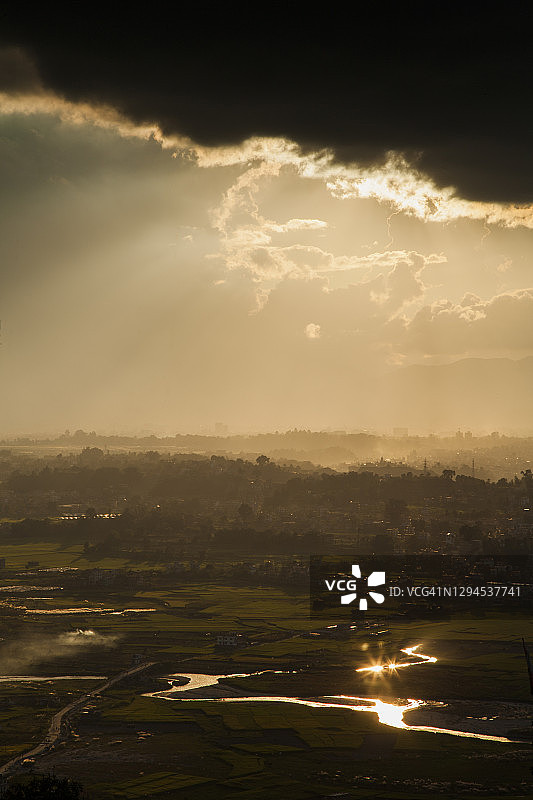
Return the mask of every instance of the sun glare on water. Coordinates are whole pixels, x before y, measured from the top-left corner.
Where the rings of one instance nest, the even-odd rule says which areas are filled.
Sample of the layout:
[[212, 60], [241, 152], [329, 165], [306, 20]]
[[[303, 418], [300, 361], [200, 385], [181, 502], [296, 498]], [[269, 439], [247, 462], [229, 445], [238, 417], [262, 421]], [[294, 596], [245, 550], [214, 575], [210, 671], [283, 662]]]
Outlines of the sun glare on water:
[[433, 656], [429, 656], [416, 652], [422, 645], [420, 644], [414, 646], [402, 649], [402, 652], [411, 657], [415, 655], [415, 652], [419, 660], [404, 662], [390, 662], [386, 664], [379, 663], [366, 667], [358, 668], [356, 672], [364, 672], [378, 674], [382, 674], [387, 671], [391, 672], [401, 668], [409, 667], [426, 663], [435, 663], [438, 659]]
[[[514, 741], [505, 737], [474, 732], [420, 725], [410, 725], [404, 721], [404, 713], [428, 706], [428, 702], [420, 699], [409, 699], [405, 702], [386, 702], [378, 698], [343, 695], [326, 695], [319, 699], [307, 699], [299, 697], [275, 696], [229, 696], [215, 697], [202, 695], [198, 696], [184, 696], [188, 691], [215, 686], [221, 678], [236, 677], [236, 675], [215, 675], [183, 674], [179, 674], [188, 680], [186, 684], [177, 686], [172, 682], [171, 690], [148, 694], [144, 696], [170, 700], [179, 700], [190, 702], [200, 702], [211, 701], [217, 703], [285, 703], [301, 705], [313, 708], [330, 708], [343, 709], [355, 712], [368, 712], [377, 714], [380, 723], [390, 727], [412, 731], [421, 731], [498, 742], [510, 743]], [[436, 662], [438, 658], [417, 652], [422, 645], [417, 645], [402, 649], [403, 654], [416, 660], [401, 662], [390, 662], [386, 664], [377, 664], [357, 669], [357, 672], [380, 674], [401, 668], [423, 664]], [[239, 678], [264, 674], [262, 673], [239, 674]], [[437, 705], [446, 705], [440, 701]]]

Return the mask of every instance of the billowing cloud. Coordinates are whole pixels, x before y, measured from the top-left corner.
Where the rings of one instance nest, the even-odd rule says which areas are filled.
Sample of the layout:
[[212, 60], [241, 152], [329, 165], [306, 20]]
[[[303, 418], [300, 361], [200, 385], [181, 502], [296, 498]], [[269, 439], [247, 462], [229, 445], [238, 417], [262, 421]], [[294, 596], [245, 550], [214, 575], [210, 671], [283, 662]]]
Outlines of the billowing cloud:
[[425, 265], [425, 261], [423, 257], [413, 252], [409, 261], [406, 260], [398, 261], [390, 273], [387, 280], [387, 290], [386, 300], [389, 306], [393, 309], [400, 308], [403, 304], [416, 298], [422, 295], [424, 291], [424, 285], [420, 276]]
[[448, 222], [464, 218], [510, 227], [533, 227], [533, 206], [529, 204], [522, 206], [468, 200], [461, 198], [454, 187], [440, 187], [426, 175], [415, 168], [402, 156], [391, 153], [383, 167], [374, 167], [359, 169], [347, 166], [342, 173], [335, 176], [333, 170], [328, 182], [328, 187], [334, 196], [341, 199], [358, 198], [373, 198], [379, 201], [388, 203], [397, 210], [431, 222]]
[[405, 326], [405, 348], [421, 353], [457, 355], [472, 354], [499, 354], [513, 352], [523, 355], [533, 349], [533, 288], [504, 293], [485, 301], [472, 294], [465, 296], [459, 304], [446, 300], [440, 300], [419, 310]]
[[83, 125], [88, 124], [115, 131], [124, 138], [133, 137], [145, 140], [154, 139], [163, 149], [180, 148], [187, 148], [191, 142], [185, 137], [174, 136], [170, 137], [164, 136], [159, 127], [153, 124], [139, 125], [129, 119], [112, 107], [88, 102], [71, 102], [53, 93], [28, 87], [25, 91], [0, 91], [0, 114], [30, 116], [41, 114], [53, 116], [70, 125]]
[[398, 253], [395, 261], [386, 268], [382, 268], [377, 274], [340, 288], [329, 288], [325, 276], [317, 275], [305, 276], [298, 274], [288, 275], [271, 290], [262, 312], [265, 319], [283, 316], [291, 327], [301, 324], [307, 330], [316, 330], [303, 320], [311, 313], [314, 320], [313, 326], [319, 327], [321, 335], [333, 336], [341, 348], [349, 342], [348, 346], [357, 347], [357, 339], [367, 347], [370, 340], [380, 345], [386, 341], [388, 323], [399, 313], [404, 305], [418, 299], [424, 292], [423, 276], [426, 263], [424, 257], [417, 253]]
[[327, 223], [323, 220], [311, 219], [291, 219], [282, 224], [273, 222], [268, 224], [269, 229], [274, 232], [281, 233], [291, 231], [322, 230], [327, 227]]
[[[275, 177], [284, 169], [295, 169], [301, 177], [324, 182], [333, 197], [341, 199], [373, 199], [388, 206], [394, 211], [410, 215], [427, 222], [448, 222], [461, 219], [478, 220], [490, 225], [533, 228], [533, 205], [527, 204], [488, 202], [467, 200], [452, 186], [441, 186], [400, 152], [388, 151], [377, 164], [339, 163], [332, 149], [305, 151], [295, 142], [282, 137], [253, 137], [233, 146], [204, 146], [179, 133], [166, 134], [156, 122], [139, 124], [109, 105], [84, 101], [72, 102], [42, 88], [31, 61], [24, 52], [16, 48], [4, 48], [0, 53], [0, 65], [3, 58], [8, 64], [8, 70], [19, 76], [9, 80], [13, 88], [0, 93], [0, 114], [51, 114], [70, 124], [90, 124], [117, 131], [121, 136], [155, 140], [163, 149], [172, 149], [175, 155], [194, 159], [203, 168], [241, 166], [245, 169], [226, 194], [225, 203], [219, 210], [219, 217], [215, 224], [223, 227], [226, 214], [240, 206], [250, 212], [247, 204], [258, 189], [262, 179]], [[287, 230], [320, 228], [322, 220], [292, 220], [281, 223], [270, 222]]]
[[[500, 226], [533, 228], [533, 205], [473, 201], [462, 198], [453, 186], [441, 186], [415, 166], [403, 155], [393, 152], [388, 153], [382, 163], [376, 165], [338, 164], [332, 151], [324, 150], [312, 153], [303, 153], [296, 143], [281, 138], [271, 139], [254, 137], [238, 146], [208, 148], [195, 145], [194, 150], [200, 166], [205, 167], [239, 165], [254, 165], [249, 169], [251, 182], [289, 167], [296, 169], [303, 178], [324, 181], [332, 196], [339, 199], [373, 199], [385, 204], [395, 211], [410, 215], [427, 222], [449, 222], [461, 219], [470, 219]], [[243, 178], [238, 188], [247, 182]]]
[[305, 329], [305, 335], [310, 339], [316, 339], [320, 338], [321, 329], [320, 325], [313, 323], [309, 323]]

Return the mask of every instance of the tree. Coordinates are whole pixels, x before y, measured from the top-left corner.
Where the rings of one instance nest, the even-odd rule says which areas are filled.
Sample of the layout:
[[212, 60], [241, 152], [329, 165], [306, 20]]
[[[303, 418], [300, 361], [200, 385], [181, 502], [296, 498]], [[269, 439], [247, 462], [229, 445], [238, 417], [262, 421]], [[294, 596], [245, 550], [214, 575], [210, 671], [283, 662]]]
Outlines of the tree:
[[66, 778], [57, 778], [51, 775], [37, 776], [26, 783], [18, 783], [8, 788], [2, 795], [2, 800], [80, 800], [83, 796], [83, 788], [81, 784]]
[[528, 492], [533, 490], [533, 475], [531, 469], [527, 469], [520, 472], [523, 477], [522, 482]]
[[243, 522], [249, 521], [253, 515], [253, 509], [249, 505], [244, 502], [242, 502], [238, 509], [238, 513], [240, 517]]

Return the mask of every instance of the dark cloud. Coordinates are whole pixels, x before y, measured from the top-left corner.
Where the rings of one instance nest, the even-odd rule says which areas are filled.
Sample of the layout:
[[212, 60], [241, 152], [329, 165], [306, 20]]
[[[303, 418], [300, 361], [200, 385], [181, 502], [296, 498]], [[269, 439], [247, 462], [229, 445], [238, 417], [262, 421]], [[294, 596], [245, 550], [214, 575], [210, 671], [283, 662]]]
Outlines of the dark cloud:
[[3, 40], [12, 46], [24, 47], [36, 62], [45, 85], [70, 98], [110, 102], [138, 122], [158, 122], [165, 132], [186, 134], [202, 144], [238, 142], [251, 135], [285, 135], [308, 147], [333, 146], [340, 160], [379, 161], [389, 149], [405, 151], [442, 184], [455, 186], [468, 198], [520, 203], [533, 201], [533, 163], [530, 152], [533, 118], [530, 34], [532, 10], [523, 5], [451, 4], [446, 2], [354, 4], [348, 17], [344, 6], [333, 3], [315, 17], [303, 3], [265, 7], [264, 16], [250, 15], [250, 6], [195, 4], [193, 10], [179, 4], [170, 17], [164, 6], [157, 17], [144, 14], [114, 21], [108, 13], [82, 11], [77, 17], [51, 18], [47, 12], [16, 20], [11, 11], [3, 11]]
[[521, 203], [533, 201], [533, 161], [530, 154], [533, 119], [530, 32], [532, 11], [525, 5], [451, 4], [447, 2], [353, 4], [348, 18], [344, 6], [330, 2], [319, 14], [311, 15], [307, 3], [262, 6], [264, 17], [251, 13], [249, 4], [178, 5], [171, 17], [163, 5], [157, 16], [144, 13], [115, 21], [106, 13], [84, 11], [76, 17], [52, 18], [45, 12], [20, 21], [4, 10], [3, 38], [9, 45], [25, 48], [37, 64], [44, 84], [69, 98], [106, 101], [140, 122], [158, 122], [165, 132], [186, 134], [203, 144], [235, 143], [251, 135], [286, 135], [308, 148], [332, 146], [340, 160], [380, 161], [388, 149], [402, 150], [442, 185], [455, 185], [467, 198]]
[[40, 91], [42, 87], [36, 67], [28, 53], [19, 47], [13, 46], [0, 49], [0, 90], [8, 90], [20, 93], [26, 93]]

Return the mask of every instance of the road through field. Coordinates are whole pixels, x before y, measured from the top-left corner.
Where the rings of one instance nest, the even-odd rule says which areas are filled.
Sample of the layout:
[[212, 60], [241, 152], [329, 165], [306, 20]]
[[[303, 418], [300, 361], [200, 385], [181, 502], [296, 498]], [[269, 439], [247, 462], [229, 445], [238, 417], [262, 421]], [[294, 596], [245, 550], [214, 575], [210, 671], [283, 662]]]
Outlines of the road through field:
[[27, 759], [36, 757], [50, 750], [60, 737], [64, 721], [73, 713], [81, 709], [89, 700], [105, 691], [115, 684], [124, 679], [140, 672], [155, 664], [155, 662], [148, 662], [129, 669], [108, 680], [103, 684], [70, 703], [55, 714], [52, 719], [46, 735], [43, 741], [30, 750], [20, 754], [0, 767], [0, 775], [4, 776], [13, 771]]

